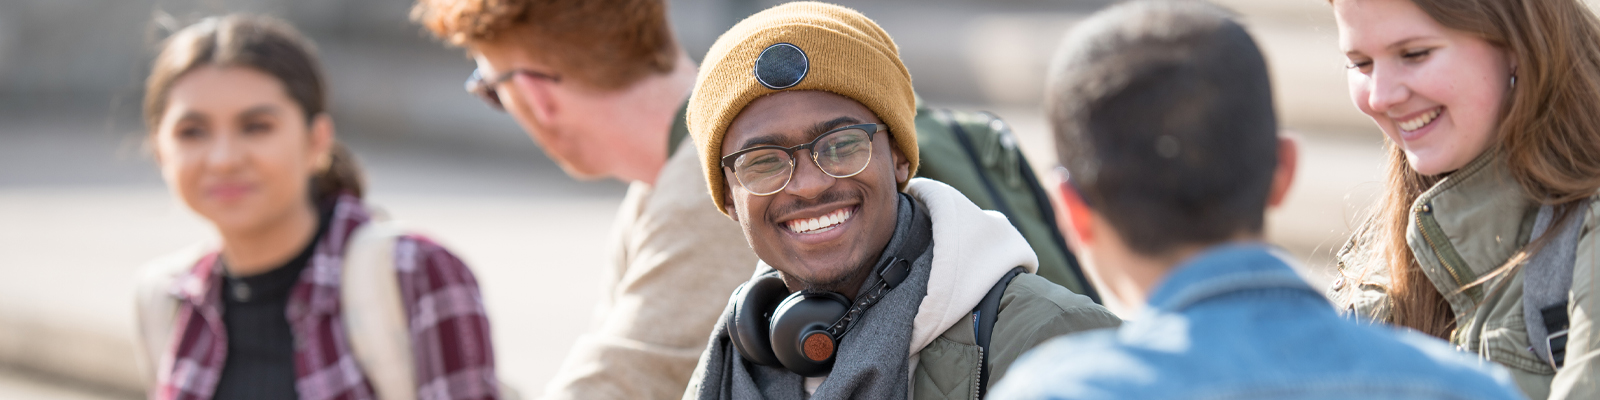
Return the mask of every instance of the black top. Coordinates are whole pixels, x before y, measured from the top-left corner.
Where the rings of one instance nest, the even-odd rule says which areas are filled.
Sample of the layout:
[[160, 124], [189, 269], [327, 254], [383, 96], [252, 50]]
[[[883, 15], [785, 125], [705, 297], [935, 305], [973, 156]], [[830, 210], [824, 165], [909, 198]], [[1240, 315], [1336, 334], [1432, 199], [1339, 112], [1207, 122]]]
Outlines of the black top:
[[308, 265], [317, 244], [325, 233], [331, 218], [331, 206], [320, 212], [317, 232], [296, 257], [285, 263], [258, 275], [239, 277], [225, 274], [223, 286], [223, 320], [227, 335], [227, 355], [213, 399], [297, 399], [294, 337], [287, 319], [287, 302], [302, 273]]

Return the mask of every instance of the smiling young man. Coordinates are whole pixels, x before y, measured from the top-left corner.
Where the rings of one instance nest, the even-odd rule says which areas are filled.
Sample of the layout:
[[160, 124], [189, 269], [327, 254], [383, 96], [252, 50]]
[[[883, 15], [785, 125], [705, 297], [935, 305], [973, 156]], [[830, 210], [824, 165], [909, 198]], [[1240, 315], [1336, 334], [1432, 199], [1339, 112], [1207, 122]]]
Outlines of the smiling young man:
[[[664, 0], [418, 0], [412, 18], [442, 40], [465, 49], [478, 66], [466, 85], [492, 107], [506, 111], [570, 175], [581, 178], [609, 177], [631, 183], [611, 238], [613, 264], [603, 267], [607, 274], [594, 327], [571, 349], [561, 369], [544, 389], [544, 399], [628, 399], [673, 397], [682, 393], [714, 323], [731, 291], [750, 276], [757, 259], [741, 238], [739, 226], [705, 203], [707, 184], [689, 140], [683, 114], [697, 69], [673, 36]], [[1038, 274], [1077, 292], [1095, 296], [1050, 218], [1054, 216], [1003, 123], [989, 115], [919, 108], [916, 120], [921, 153], [939, 161], [923, 167], [920, 174], [949, 184], [972, 196], [980, 207], [1005, 211], [1039, 256]]]
[[914, 177], [919, 164], [915, 101], [909, 76], [891, 39], [875, 23], [853, 10], [828, 4], [804, 2], [781, 5], [750, 16], [723, 35], [710, 50], [689, 105], [688, 121], [714, 204], [738, 223], [761, 262], [759, 274], [735, 291], [684, 397], [690, 399], [845, 399], [965, 398], [981, 396], [989, 383], [1004, 376], [1012, 360], [1042, 340], [1071, 332], [1116, 326], [1120, 320], [1088, 299], [1030, 273], [1038, 263], [1026, 240], [999, 214], [982, 210], [949, 185]]
[[1046, 103], [1066, 177], [1058, 188], [1068, 214], [1065, 227], [1091, 273], [1123, 304], [1147, 306], [1135, 320], [1117, 329], [1058, 338], [1026, 355], [994, 393], [1004, 399], [1176, 399], [1181, 398], [1320, 399], [1520, 399], [1504, 371], [1460, 353], [1432, 337], [1342, 319], [1325, 298], [1298, 275], [1282, 251], [1263, 242], [1265, 209], [1282, 201], [1292, 181], [1296, 162], [1295, 142], [1278, 136], [1267, 67], [1252, 37], [1223, 10], [1200, 1], [1139, 1], [1121, 4], [1083, 21], [1067, 37], [1051, 69]]

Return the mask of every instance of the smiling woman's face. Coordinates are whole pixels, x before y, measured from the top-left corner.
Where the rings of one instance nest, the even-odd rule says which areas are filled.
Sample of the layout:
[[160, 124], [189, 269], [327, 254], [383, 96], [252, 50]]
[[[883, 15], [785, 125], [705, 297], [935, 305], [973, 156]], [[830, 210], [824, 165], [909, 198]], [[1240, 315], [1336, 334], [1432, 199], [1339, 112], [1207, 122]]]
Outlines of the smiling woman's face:
[[[781, 272], [791, 289], [813, 289], [852, 293], [871, 266], [891, 238], [896, 224], [898, 183], [909, 179], [909, 162], [891, 143], [889, 130], [873, 135], [871, 161], [862, 172], [847, 178], [835, 178], [821, 171], [811, 158], [810, 150], [797, 151], [793, 176], [782, 190], [767, 196], [756, 195], [742, 187], [726, 167], [724, 171], [731, 216], [739, 221], [750, 244], [761, 259]], [[794, 146], [810, 142], [824, 132], [847, 125], [882, 122], [866, 107], [846, 97], [822, 91], [785, 91], [762, 97], [750, 103], [730, 124], [720, 152], [724, 156], [746, 148], [762, 145]]]
[[[315, 124], [309, 124], [300, 106], [290, 98], [281, 82], [269, 75], [250, 68], [205, 66], [188, 72], [171, 85], [166, 109], [152, 138], [163, 176], [172, 191], [193, 210], [225, 232], [248, 232], [282, 220], [300, 207], [309, 207], [309, 181], [320, 159], [325, 159], [331, 147], [331, 123], [319, 116]], [[309, 125], [318, 125], [316, 136]]]
[[1388, 138], [1399, 145], [1413, 170], [1425, 175], [1436, 175], [1459, 169], [1488, 149], [1495, 138], [1506, 97], [1511, 89], [1512, 66], [1504, 50], [1473, 34], [1444, 27], [1409, 0], [1336, 0], [1334, 6], [1341, 46], [1349, 61], [1348, 81], [1350, 94], [1357, 107], [1377, 124]]

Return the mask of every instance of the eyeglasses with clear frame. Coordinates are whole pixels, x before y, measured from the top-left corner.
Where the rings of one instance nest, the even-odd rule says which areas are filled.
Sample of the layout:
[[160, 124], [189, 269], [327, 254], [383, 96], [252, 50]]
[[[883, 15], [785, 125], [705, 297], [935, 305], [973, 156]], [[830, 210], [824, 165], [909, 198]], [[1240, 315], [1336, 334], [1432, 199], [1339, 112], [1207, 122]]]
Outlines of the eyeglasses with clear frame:
[[784, 189], [791, 180], [796, 167], [795, 154], [801, 150], [810, 150], [811, 160], [824, 173], [835, 178], [847, 178], [862, 172], [872, 159], [872, 141], [875, 134], [887, 130], [887, 124], [857, 124], [837, 128], [823, 133], [811, 142], [791, 147], [765, 145], [743, 149], [723, 157], [720, 165], [731, 170], [739, 184], [753, 194], [760, 196], [772, 195]]
[[524, 69], [515, 69], [501, 74], [491, 79], [485, 79], [481, 69], [475, 69], [464, 84], [465, 90], [476, 95], [496, 110], [504, 111], [504, 106], [499, 98], [496, 86], [518, 75], [524, 75], [535, 78], [548, 80], [553, 83], [559, 83], [561, 79], [560, 75]]

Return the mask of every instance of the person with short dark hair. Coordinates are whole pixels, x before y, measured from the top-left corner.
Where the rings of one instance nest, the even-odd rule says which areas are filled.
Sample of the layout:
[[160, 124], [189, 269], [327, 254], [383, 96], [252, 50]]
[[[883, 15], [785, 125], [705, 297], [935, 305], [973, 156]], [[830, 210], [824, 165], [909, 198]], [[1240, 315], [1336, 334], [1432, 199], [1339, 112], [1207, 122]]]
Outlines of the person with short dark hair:
[[1060, 334], [1117, 326], [1120, 321], [1106, 309], [1035, 274], [1039, 262], [1026, 240], [1000, 213], [983, 210], [950, 185], [913, 177], [920, 166], [917, 113], [910, 77], [891, 38], [875, 23], [857, 11], [827, 3], [793, 2], [766, 9], [735, 25], [712, 46], [689, 103], [688, 122], [713, 205], [741, 226], [744, 240], [761, 260], [757, 274], [733, 293], [685, 394], [685, 399], [940, 399], [981, 397], [1023, 351]]
[[1520, 399], [1504, 370], [1462, 354], [1427, 336], [1345, 320], [1291, 268], [1289, 255], [1263, 242], [1264, 209], [1284, 200], [1298, 160], [1294, 141], [1278, 136], [1270, 82], [1263, 57], [1249, 33], [1224, 10], [1199, 1], [1140, 1], [1115, 6], [1084, 21], [1069, 34], [1050, 69], [1046, 104], [1064, 171], [1058, 190], [1066, 215], [1064, 227], [1093, 277], [1124, 304], [1144, 305], [1143, 313], [1118, 329], [1066, 336], [1052, 341], [1025, 355], [995, 390], [996, 399], [1112, 399], [1229, 398]]

